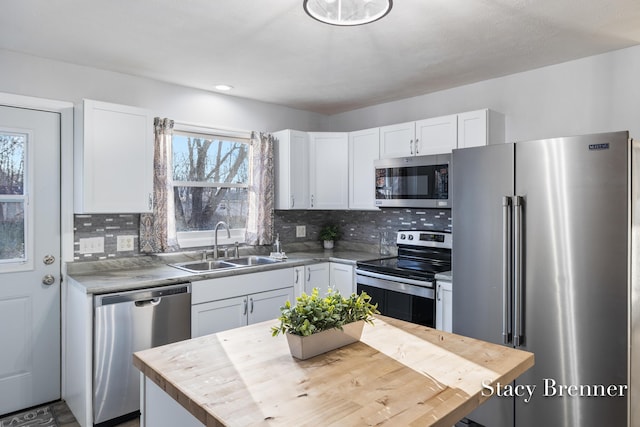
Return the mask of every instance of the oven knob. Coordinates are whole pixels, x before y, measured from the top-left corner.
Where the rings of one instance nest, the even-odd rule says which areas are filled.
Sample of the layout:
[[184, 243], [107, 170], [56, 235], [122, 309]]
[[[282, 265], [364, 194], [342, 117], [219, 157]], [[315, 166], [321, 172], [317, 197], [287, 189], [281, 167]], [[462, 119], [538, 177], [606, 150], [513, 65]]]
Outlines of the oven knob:
[[404, 234], [400, 234], [400, 238], [401, 240], [405, 240], [406, 239], [406, 235]]
[[408, 238], [409, 240], [413, 240], [414, 236], [413, 235], [409, 235]]

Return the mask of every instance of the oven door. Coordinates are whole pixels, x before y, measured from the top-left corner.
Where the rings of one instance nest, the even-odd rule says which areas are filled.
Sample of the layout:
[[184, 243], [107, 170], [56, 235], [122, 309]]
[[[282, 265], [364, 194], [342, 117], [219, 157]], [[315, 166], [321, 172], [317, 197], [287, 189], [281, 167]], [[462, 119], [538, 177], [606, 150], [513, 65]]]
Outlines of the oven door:
[[435, 294], [432, 282], [407, 279], [356, 269], [357, 293], [364, 291], [371, 297], [371, 302], [378, 305], [378, 310], [383, 315], [435, 328]]
[[379, 207], [417, 207], [446, 208], [450, 207], [448, 182], [450, 155], [432, 155], [379, 160], [375, 162], [375, 204]]

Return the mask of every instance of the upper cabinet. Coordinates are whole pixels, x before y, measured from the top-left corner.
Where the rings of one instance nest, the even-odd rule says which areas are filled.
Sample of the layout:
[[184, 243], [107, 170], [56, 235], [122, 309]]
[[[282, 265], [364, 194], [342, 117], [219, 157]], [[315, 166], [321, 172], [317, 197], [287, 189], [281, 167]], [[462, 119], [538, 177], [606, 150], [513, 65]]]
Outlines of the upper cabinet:
[[349, 153], [348, 157], [349, 163], [348, 171], [349, 175], [349, 201], [348, 205], [349, 209], [370, 210], [379, 210], [375, 205], [375, 176], [374, 161], [379, 159], [379, 145], [380, 135], [379, 128], [374, 128], [349, 133]]
[[153, 117], [149, 111], [139, 108], [84, 99], [82, 106], [76, 109], [76, 130], [74, 156], [75, 177], [74, 182], [74, 207], [76, 213], [137, 213], [150, 212], [152, 208], [153, 180]]
[[348, 209], [348, 134], [344, 132], [310, 132], [309, 137], [309, 166], [310, 176], [309, 187], [311, 209]]
[[309, 209], [310, 205], [309, 186], [309, 138], [308, 133], [294, 130], [284, 130], [272, 134], [276, 138], [275, 149], [275, 209]]
[[451, 115], [410, 122], [380, 127], [380, 158], [406, 157], [419, 155], [438, 154], [447, 153], [456, 148], [457, 140], [457, 115]]
[[503, 114], [487, 109], [483, 109], [474, 111], [458, 114], [458, 139], [457, 148], [465, 148], [505, 142], [505, 119]]

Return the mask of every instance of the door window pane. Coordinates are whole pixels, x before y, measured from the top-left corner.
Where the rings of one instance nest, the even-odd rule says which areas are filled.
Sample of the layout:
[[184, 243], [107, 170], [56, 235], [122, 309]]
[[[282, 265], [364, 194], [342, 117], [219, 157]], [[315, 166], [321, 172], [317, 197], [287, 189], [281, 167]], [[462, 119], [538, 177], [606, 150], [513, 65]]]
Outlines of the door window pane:
[[16, 261], [25, 259], [25, 223], [24, 219], [25, 215], [24, 206], [23, 202], [0, 202], [0, 261]]
[[0, 195], [24, 195], [24, 179], [26, 135], [3, 133], [0, 132]]
[[0, 131], [0, 262], [17, 262], [26, 260], [26, 247], [25, 210], [26, 199], [25, 188], [25, 164], [27, 135]]

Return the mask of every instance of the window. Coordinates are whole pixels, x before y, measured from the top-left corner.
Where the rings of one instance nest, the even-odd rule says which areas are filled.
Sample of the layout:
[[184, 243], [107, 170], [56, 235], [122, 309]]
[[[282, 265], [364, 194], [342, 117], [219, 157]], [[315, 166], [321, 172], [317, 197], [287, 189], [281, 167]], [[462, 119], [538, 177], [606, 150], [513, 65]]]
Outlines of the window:
[[0, 131], [0, 264], [26, 262], [26, 247], [27, 241], [26, 234], [27, 198], [25, 177], [26, 152], [28, 135], [24, 134]]
[[175, 219], [178, 240], [181, 247], [210, 245], [213, 237], [212, 231], [218, 221], [224, 221], [232, 230], [232, 238], [228, 241], [226, 232], [219, 232], [219, 242], [228, 243], [235, 241], [243, 241], [248, 212], [249, 153], [249, 139], [235, 136], [229, 136], [204, 133], [189, 132], [175, 129], [172, 138], [172, 159]]

